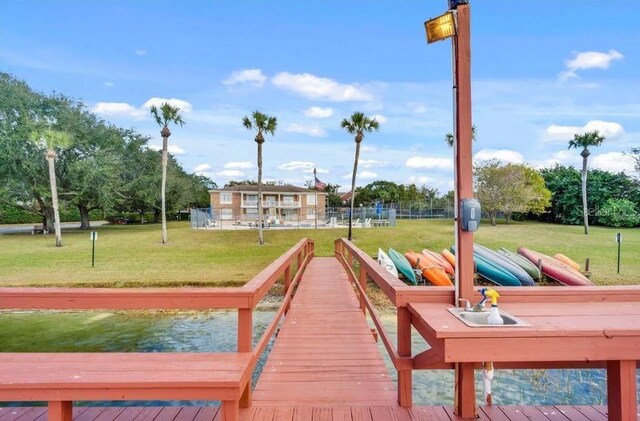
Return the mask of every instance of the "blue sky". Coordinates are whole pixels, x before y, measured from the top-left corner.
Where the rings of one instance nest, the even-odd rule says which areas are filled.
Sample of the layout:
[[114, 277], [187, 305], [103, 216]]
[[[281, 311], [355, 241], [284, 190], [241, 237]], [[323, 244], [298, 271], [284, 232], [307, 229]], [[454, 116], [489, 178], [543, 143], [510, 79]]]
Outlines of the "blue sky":
[[[152, 145], [160, 145], [159, 132], [144, 107], [168, 98], [183, 108], [186, 126], [174, 129], [170, 142], [173, 152], [187, 170], [204, 173], [222, 185], [230, 179], [256, 178], [254, 136], [242, 127], [240, 118], [256, 109], [279, 117], [279, 131], [265, 143], [265, 178], [301, 184], [310, 177], [314, 165], [323, 181], [348, 186], [354, 151], [353, 139], [339, 129], [339, 120], [358, 110], [378, 117], [382, 130], [365, 138], [357, 184], [380, 179], [432, 185], [444, 192], [452, 187], [452, 152], [441, 139], [452, 128], [450, 41], [427, 45], [422, 22], [445, 11], [447, 1], [188, 1], [6, 1], [0, 20], [0, 70], [10, 72], [42, 92], [59, 91], [84, 100], [90, 108], [115, 124], [134, 127], [153, 136]], [[581, 159], [576, 151], [567, 151], [566, 144], [576, 131], [598, 129], [608, 137], [604, 145], [593, 152], [592, 166], [617, 171], [632, 167], [621, 151], [640, 144], [640, 50], [639, 1], [612, 4], [604, 1], [472, 1], [472, 57], [474, 122], [478, 128], [478, 140], [474, 146], [476, 160], [495, 158], [542, 167], [558, 162], [574, 165]]]

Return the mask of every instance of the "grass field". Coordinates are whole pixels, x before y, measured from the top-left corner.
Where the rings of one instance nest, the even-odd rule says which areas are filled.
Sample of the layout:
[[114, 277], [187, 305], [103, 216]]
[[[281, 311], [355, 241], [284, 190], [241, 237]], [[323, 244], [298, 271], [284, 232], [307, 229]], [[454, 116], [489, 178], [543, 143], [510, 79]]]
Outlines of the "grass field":
[[[55, 249], [53, 236], [21, 234], [0, 235], [0, 286], [114, 286], [118, 287], [147, 286], [209, 285], [221, 286], [242, 285], [274, 259], [304, 236], [316, 240], [316, 256], [329, 256], [333, 254], [333, 241], [340, 236], [346, 236], [346, 229], [326, 230], [265, 230], [266, 245], [258, 246], [256, 230], [231, 231], [193, 230], [185, 223], [169, 223], [169, 245], [160, 244], [160, 225], [125, 225], [100, 227], [96, 250], [96, 267], [91, 269], [91, 243], [87, 231], [64, 231], [63, 236], [64, 247]], [[563, 253], [582, 264], [587, 257], [591, 259], [592, 280], [599, 285], [640, 284], [640, 229], [623, 230], [593, 227], [590, 236], [583, 235], [581, 227], [534, 223], [516, 223], [491, 227], [485, 223], [476, 234], [476, 241], [492, 248], [505, 247], [513, 249], [523, 245], [548, 254]], [[354, 243], [373, 256], [379, 247], [392, 247], [404, 252], [409, 248], [419, 251], [425, 247], [438, 251], [451, 245], [453, 241], [452, 220], [403, 220], [394, 228], [354, 229]], [[616, 274], [616, 245], [614, 238], [615, 232], [623, 232], [621, 275]]]

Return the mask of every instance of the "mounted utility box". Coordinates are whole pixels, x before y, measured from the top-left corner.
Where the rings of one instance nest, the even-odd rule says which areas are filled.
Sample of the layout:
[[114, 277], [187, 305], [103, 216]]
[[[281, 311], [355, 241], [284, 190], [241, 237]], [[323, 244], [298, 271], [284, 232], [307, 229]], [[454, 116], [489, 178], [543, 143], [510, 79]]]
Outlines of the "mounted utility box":
[[461, 199], [460, 213], [461, 217], [462, 230], [467, 231], [473, 232], [477, 231], [480, 223], [481, 215], [481, 206], [478, 200], [472, 198], [470, 199]]

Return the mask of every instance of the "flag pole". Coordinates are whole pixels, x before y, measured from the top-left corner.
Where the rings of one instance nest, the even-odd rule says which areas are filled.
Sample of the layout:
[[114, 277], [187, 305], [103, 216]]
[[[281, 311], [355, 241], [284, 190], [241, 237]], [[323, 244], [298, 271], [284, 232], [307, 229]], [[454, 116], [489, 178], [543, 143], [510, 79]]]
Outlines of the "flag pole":
[[315, 207], [314, 211], [315, 217], [315, 228], [317, 231], [318, 227], [318, 216], [317, 211], [318, 213], [318, 208], [317, 201], [318, 203], [317, 197], [318, 199], [317, 191], [317, 187], [316, 183], [317, 177], [317, 171], [315, 167], [314, 168], [314, 181], [315, 201]]

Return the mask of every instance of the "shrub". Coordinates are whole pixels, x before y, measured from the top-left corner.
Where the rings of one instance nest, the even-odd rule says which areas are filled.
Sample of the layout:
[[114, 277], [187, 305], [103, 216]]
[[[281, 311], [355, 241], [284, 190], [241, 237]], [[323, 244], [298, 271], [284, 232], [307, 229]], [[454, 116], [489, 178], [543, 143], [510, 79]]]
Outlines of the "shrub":
[[614, 227], [633, 227], [640, 224], [640, 215], [636, 209], [634, 203], [626, 199], [608, 199], [603, 206], [597, 213], [599, 222], [604, 225]]

